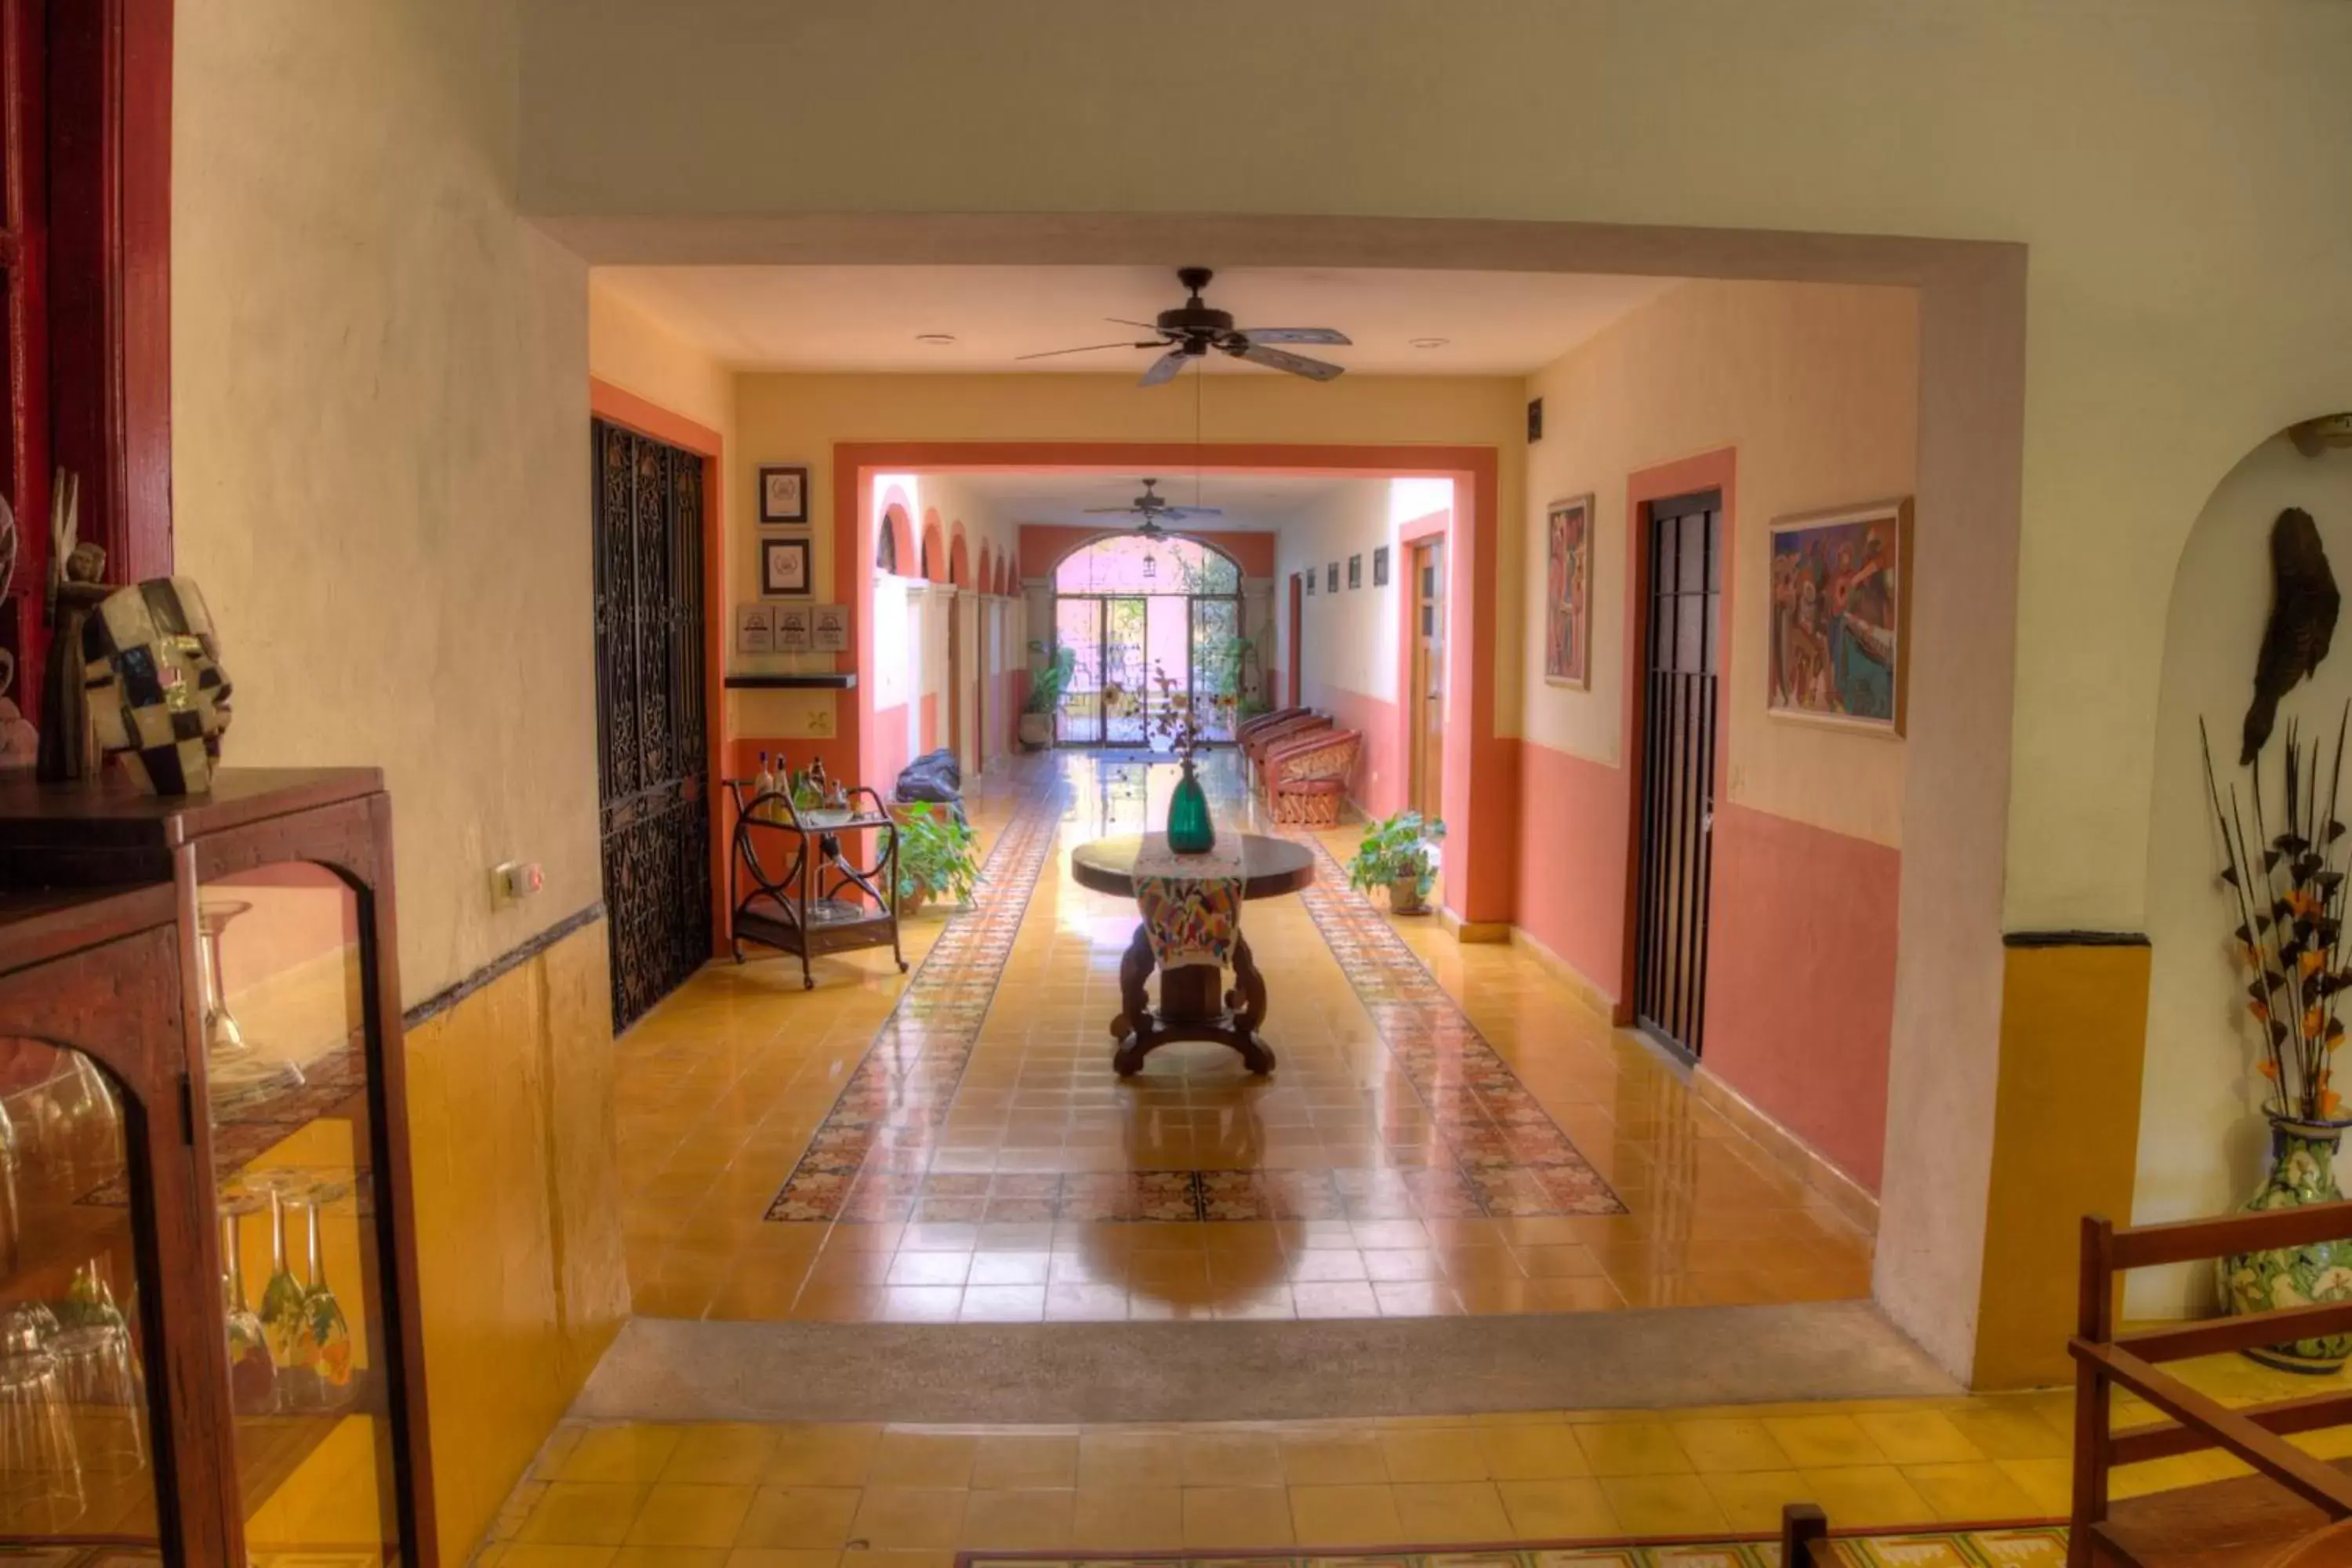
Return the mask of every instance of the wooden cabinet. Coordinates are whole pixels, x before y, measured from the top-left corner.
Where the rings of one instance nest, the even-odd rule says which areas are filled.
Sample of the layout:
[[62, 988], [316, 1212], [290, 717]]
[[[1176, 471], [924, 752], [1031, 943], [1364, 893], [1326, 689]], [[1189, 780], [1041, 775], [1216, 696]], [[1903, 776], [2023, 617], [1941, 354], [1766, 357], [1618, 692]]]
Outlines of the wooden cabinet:
[[123, 787], [0, 783], [0, 1540], [148, 1549], [172, 1563], [435, 1563], [404, 1102], [389, 802], [375, 770], [226, 770], [207, 795], [164, 801]]

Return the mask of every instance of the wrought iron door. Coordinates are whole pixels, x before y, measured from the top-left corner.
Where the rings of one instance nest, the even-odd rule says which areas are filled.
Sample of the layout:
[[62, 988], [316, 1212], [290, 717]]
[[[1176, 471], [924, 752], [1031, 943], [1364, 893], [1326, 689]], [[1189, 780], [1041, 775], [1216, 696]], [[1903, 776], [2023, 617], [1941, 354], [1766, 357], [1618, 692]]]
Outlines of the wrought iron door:
[[1648, 505], [1644, 714], [1635, 990], [1636, 1014], [1640, 1023], [1696, 1058], [1703, 1048], [1718, 681], [1722, 503], [1713, 491]]
[[710, 957], [711, 891], [708, 814], [702, 458], [600, 420], [593, 427], [595, 465], [595, 616], [603, 877], [609, 930], [614, 1027], [625, 1028]]

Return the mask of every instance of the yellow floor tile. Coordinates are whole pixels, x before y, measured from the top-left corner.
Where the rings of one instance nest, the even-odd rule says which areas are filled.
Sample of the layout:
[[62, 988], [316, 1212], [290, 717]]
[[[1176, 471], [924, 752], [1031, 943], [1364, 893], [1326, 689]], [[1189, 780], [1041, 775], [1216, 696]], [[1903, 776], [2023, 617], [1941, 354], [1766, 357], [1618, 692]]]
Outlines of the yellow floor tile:
[[962, 1489], [971, 1485], [979, 1439], [970, 1435], [890, 1430], [884, 1431], [876, 1447], [866, 1476], [868, 1486], [904, 1489]]
[[1182, 1492], [1182, 1544], [1188, 1549], [1232, 1550], [1278, 1547], [1293, 1544], [1293, 1529], [1287, 1491], [1280, 1486], [1185, 1488]]
[[625, 1545], [615, 1550], [606, 1568], [724, 1568], [731, 1551], [724, 1547], [662, 1546], [637, 1546]]
[[1294, 1434], [1282, 1436], [1279, 1446], [1283, 1479], [1292, 1486], [1384, 1486], [1389, 1479], [1384, 1453], [1377, 1434], [1368, 1431], [1344, 1434]]
[[653, 1485], [624, 1543], [634, 1546], [664, 1547], [723, 1547], [732, 1544], [756, 1492], [751, 1485], [666, 1483]]
[[838, 1568], [842, 1553], [834, 1551], [801, 1550], [737, 1546], [725, 1557], [725, 1568]]
[[2042, 1516], [2044, 1510], [2020, 1483], [1992, 1461], [1900, 1466], [1901, 1478], [1933, 1509], [1937, 1519], [1954, 1523], [2017, 1521]]
[[858, 1487], [864, 1483], [882, 1431], [878, 1426], [783, 1426], [761, 1477], [771, 1487]]
[[1396, 1483], [1431, 1482], [1488, 1479], [1486, 1458], [1478, 1441], [1478, 1434], [1466, 1426], [1447, 1428], [1391, 1430], [1381, 1433], [1380, 1440], [1390, 1479]]
[[1591, 1465], [1571, 1429], [1561, 1424], [1525, 1424], [1479, 1428], [1475, 1437], [1488, 1475], [1496, 1479], [1542, 1479], [1590, 1476]]
[[1076, 1494], [1071, 1541], [1072, 1546], [1116, 1551], [1166, 1551], [1185, 1545], [1183, 1492], [1171, 1484], [1164, 1487], [1081, 1486]]
[[1919, 1523], [1937, 1518], [1934, 1510], [1893, 1466], [1866, 1465], [1854, 1467], [1807, 1468], [1801, 1472], [1811, 1496], [1802, 1500], [1814, 1502], [1843, 1525], [1862, 1529]]
[[1584, 1539], [1608, 1536], [1618, 1530], [1616, 1518], [1597, 1479], [1530, 1480], [1496, 1483], [1512, 1528], [1528, 1539]]
[[1281, 1483], [1284, 1476], [1278, 1443], [1271, 1433], [1214, 1432], [1186, 1436], [1181, 1444], [1181, 1484], [1185, 1487], [1259, 1487]]
[[517, 1535], [520, 1542], [548, 1544], [617, 1546], [625, 1541], [649, 1489], [626, 1483], [557, 1481], [550, 1484]]
[[1768, 1417], [1763, 1424], [1775, 1443], [1793, 1465], [1801, 1469], [1882, 1466], [1888, 1461], [1853, 1416], [1842, 1415]]
[[1495, 1482], [1484, 1480], [1398, 1484], [1391, 1489], [1396, 1510], [1403, 1530], [1402, 1542], [1471, 1543], [1507, 1540], [1513, 1531]]
[[958, 1546], [975, 1550], [1062, 1549], [1071, 1544], [1076, 1492], [1070, 1489], [1026, 1489], [1007, 1490], [973, 1490], [970, 1495]]
[[618, 1548], [611, 1545], [592, 1546], [516, 1542], [501, 1548], [495, 1568], [608, 1568]]
[[1621, 1531], [1631, 1535], [1689, 1535], [1728, 1530], [1727, 1521], [1704, 1479], [1693, 1473], [1604, 1476], [1599, 1484]]
[[650, 1481], [659, 1477], [682, 1436], [682, 1430], [677, 1426], [638, 1424], [596, 1426], [583, 1429], [577, 1442], [557, 1465], [550, 1479], [575, 1482], [624, 1482]]
[[1764, 1423], [1755, 1419], [1720, 1418], [1672, 1423], [1672, 1431], [1696, 1468], [1703, 1474], [1791, 1469], [1794, 1464], [1775, 1441]]
[[1024, 1434], [1006, 1433], [982, 1436], [977, 1442], [970, 1483], [975, 1490], [1049, 1488], [1073, 1488], [1078, 1483], [1078, 1437], [1076, 1433]]
[[803, 1550], [822, 1549], [839, 1550], [852, 1536], [852, 1526], [863, 1494], [858, 1489], [835, 1487], [764, 1487], [756, 1493], [738, 1530], [736, 1544], [746, 1547]]
[[851, 1531], [876, 1549], [898, 1548], [954, 1549], [959, 1542], [970, 1493], [962, 1489], [870, 1487], [864, 1491]]
[[1296, 1544], [1309, 1549], [1372, 1545], [1391, 1546], [1408, 1542], [1391, 1489], [1384, 1484], [1339, 1484], [1332, 1485], [1292, 1485], [1288, 1489]]
[[1695, 1467], [1669, 1426], [1657, 1419], [1638, 1419], [1574, 1426], [1570, 1429], [1584, 1454], [1591, 1473], [1600, 1477], [1689, 1473]]
[[1081, 1489], [1180, 1489], [1183, 1447], [1179, 1434], [1161, 1432], [1089, 1431], [1080, 1436], [1078, 1450], [1078, 1483]]
[[776, 1450], [780, 1436], [773, 1426], [740, 1423], [714, 1423], [686, 1427], [659, 1475], [662, 1482], [756, 1485], [765, 1474]]
[[1899, 1466], [1985, 1462], [1988, 1458], [1940, 1413], [1931, 1411], [1910, 1411], [1884, 1414], [1862, 1414], [1855, 1416], [1856, 1424], [1888, 1461]]
[[1789, 1503], [1807, 1500], [1809, 1487], [1804, 1476], [1793, 1470], [1717, 1471], [1703, 1473], [1701, 1479], [1723, 1513], [1727, 1528], [1736, 1532], [1778, 1532], [1784, 1507]]

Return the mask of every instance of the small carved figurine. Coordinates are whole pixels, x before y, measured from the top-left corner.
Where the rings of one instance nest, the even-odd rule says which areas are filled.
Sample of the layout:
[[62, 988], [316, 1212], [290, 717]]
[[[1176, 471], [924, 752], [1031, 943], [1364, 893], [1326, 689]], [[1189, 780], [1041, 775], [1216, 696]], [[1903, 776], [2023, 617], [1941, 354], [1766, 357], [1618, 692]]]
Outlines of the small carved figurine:
[[2298, 682], [2313, 674], [2328, 653], [2340, 606], [2340, 596], [2313, 518], [2301, 509], [2288, 508], [2276, 518], [2271, 539], [2274, 599], [2261, 645], [2254, 679], [2254, 697], [2244, 720], [2242, 765], [2250, 764], [2272, 733], [2280, 700]]

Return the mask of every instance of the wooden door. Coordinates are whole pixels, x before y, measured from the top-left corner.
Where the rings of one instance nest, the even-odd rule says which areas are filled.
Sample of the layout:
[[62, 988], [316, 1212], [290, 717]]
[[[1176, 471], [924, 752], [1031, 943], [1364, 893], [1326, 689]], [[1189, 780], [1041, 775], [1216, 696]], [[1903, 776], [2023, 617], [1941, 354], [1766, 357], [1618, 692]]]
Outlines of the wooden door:
[[1413, 606], [1409, 721], [1411, 734], [1411, 806], [1432, 821], [1443, 816], [1443, 750], [1446, 638], [1444, 542], [1442, 538], [1418, 542], [1412, 547], [1412, 576], [1408, 591]]
[[614, 1028], [625, 1028], [706, 963], [711, 952], [711, 894], [708, 815], [703, 800], [708, 768], [704, 652], [702, 458], [599, 419], [593, 426], [598, 487], [593, 523], [604, 885], [610, 934]]
[[1709, 491], [1647, 504], [1643, 599], [1644, 671], [1635, 967], [1635, 1015], [1641, 1025], [1694, 1059], [1702, 1053], [1718, 701], [1720, 590], [1723, 572], [1720, 494]]
[[1301, 706], [1303, 636], [1303, 575], [1293, 573], [1288, 584], [1288, 635], [1286, 649], [1286, 688], [1283, 700], [1276, 706]]

